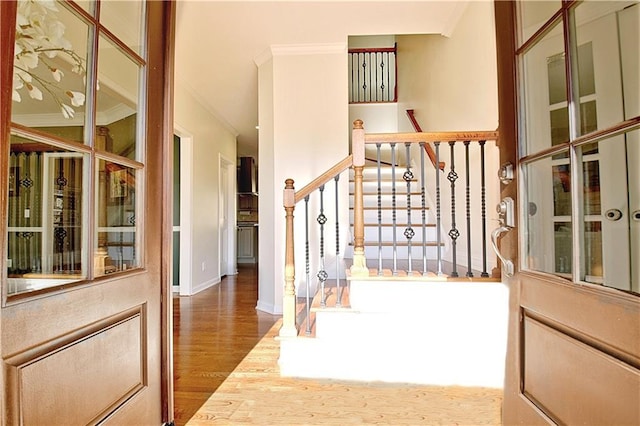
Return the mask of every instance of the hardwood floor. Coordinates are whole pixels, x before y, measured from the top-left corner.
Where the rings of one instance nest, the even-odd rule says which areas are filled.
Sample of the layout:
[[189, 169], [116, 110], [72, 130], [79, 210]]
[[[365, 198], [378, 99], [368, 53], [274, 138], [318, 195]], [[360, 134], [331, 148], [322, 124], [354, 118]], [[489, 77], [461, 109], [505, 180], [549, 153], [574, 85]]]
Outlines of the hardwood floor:
[[[242, 268], [238, 276], [225, 278], [221, 284], [190, 298], [174, 298], [175, 408], [175, 425], [244, 424], [270, 425], [353, 424], [423, 425], [443, 424], [448, 425], [499, 425], [501, 420], [502, 389], [429, 386], [412, 386], [404, 384], [360, 383], [331, 380], [311, 380], [280, 377], [277, 361], [280, 346], [275, 338], [280, 324], [280, 318], [256, 311], [257, 283], [256, 269]], [[337, 358], [326, 362], [340, 362]]]
[[238, 275], [224, 277], [221, 283], [190, 297], [173, 297], [174, 342], [174, 379], [175, 421], [176, 425], [183, 425], [194, 415], [196, 411], [215, 391], [279, 318], [256, 310], [257, 294], [257, 267], [240, 265]]

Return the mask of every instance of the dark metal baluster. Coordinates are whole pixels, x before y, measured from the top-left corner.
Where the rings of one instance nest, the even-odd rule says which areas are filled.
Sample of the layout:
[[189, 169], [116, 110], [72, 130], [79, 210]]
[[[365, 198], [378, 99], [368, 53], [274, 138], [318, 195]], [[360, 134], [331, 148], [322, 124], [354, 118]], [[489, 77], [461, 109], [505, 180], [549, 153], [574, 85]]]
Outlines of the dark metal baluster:
[[[364, 82], [364, 75], [366, 64], [364, 61], [364, 54], [359, 53], [358, 56], [358, 65], [359, 63], [358, 72], [358, 100], [359, 102], [364, 101], [364, 91], [366, 88], [366, 83], [364, 83], [361, 87], [360, 72], [360, 64], [362, 64], [362, 81]], [[360, 97], [361, 92], [362, 96], [362, 100]], [[360, 89], [362, 86], [362, 92], [361, 91]], [[362, 54], [362, 58], [361, 60], [361, 56]]]
[[307, 323], [305, 331], [307, 335], [311, 335], [311, 328], [310, 309], [311, 305], [310, 294], [310, 258], [309, 235], [309, 194], [304, 198], [305, 204], [305, 261], [306, 283], [306, 315]]
[[[442, 258], [441, 249], [442, 245], [441, 226], [441, 218], [440, 181], [439, 168], [436, 166], [435, 170], [436, 176], [436, 223], [437, 245], [437, 276], [443, 276], [442, 265]], [[434, 142], [436, 157], [436, 165], [441, 164], [440, 163], [440, 155], [439, 150], [440, 144], [439, 140]]]
[[485, 174], [485, 145], [486, 141], [479, 141], [480, 148], [481, 160], [481, 207], [482, 229], [482, 255], [483, 269], [480, 277], [489, 277], [487, 270], [487, 258], [486, 241], [487, 243], [486, 234], [486, 197]]
[[371, 57], [371, 52], [368, 53], [370, 67], [369, 68], [369, 101], [372, 102], [374, 101], [373, 96], [374, 96], [373, 91], [374, 86], [373, 77], [373, 73], [376, 71], [375, 66], [375, 62]]
[[405, 143], [406, 161], [406, 169], [403, 175], [403, 178], [406, 183], [406, 195], [407, 225], [404, 231], [404, 235], [407, 240], [408, 273], [410, 275], [412, 271], [412, 239], [415, 234], [411, 224], [411, 181], [414, 176], [410, 168], [411, 161], [410, 160], [410, 151], [411, 143]]
[[350, 97], [350, 101], [355, 101], [354, 89], [357, 87], [355, 83], [354, 70], [354, 59], [355, 55], [354, 54], [350, 54], [351, 68], [351, 86]]
[[466, 181], [465, 179], [466, 187], [466, 215], [467, 237], [467, 269], [466, 277], [473, 277], [471, 259], [471, 212], [470, 189], [470, 178], [469, 147], [470, 141], [464, 141], [465, 151], [465, 163]]
[[340, 264], [339, 260], [340, 248], [339, 216], [339, 181], [340, 175], [336, 175], [334, 179], [335, 181], [335, 211], [336, 219], [335, 217], [336, 240], [336, 295], [337, 299], [336, 304], [337, 307], [341, 306], [341, 300], [340, 273]]
[[382, 200], [381, 177], [381, 144], [377, 142], [376, 146], [377, 152], [377, 196], [378, 232], [378, 275], [383, 275], [382, 254]]
[[381, 101], [385, 102], [385, 85], [384, 81], [385, 73], [385, 52], [381, 52], [381, 61], [380, 65], [381, 69], [381, 87], [380, 85], [381, 93]]
[[[391, 70], [389, 66], [388, 68], [387, 71], [387, 100], [389, 101], [393, 100], [391, 98], [390, 92], [391, 88], [390, 81], [390, 74]], [[387, 58], [387, 63], [390, 64], [390, 53], [386, 52]]]
[[324, 224], [328, 221], [324, 213], [324, 204], [323, 200], [324, 190], [324, 185], [319, 187], [320, 195], [320, 213], [317, 218], [317, 221], [320, 225], [320, 269], [317, 276], [320, 281], [322, 294], [321, 295], [321, 306], [326, 306], [325, 282], [329, 276], [325, 270], [324, 237]]
[[392, 173], [392, 178], [391, 176], [392, 184], [392, 231], [393, 235], [392, 254], [393, 261], [392, 274], [397, 276], [397, 246], [396, 231], [397, 227], [396, 218], [396, 181], [395, 177], [396, 159], [396, 153], [395, 151], [396, 143], [391, 143], [391, 151]]
[[458, 176], [455, 170], [455, 141], [449, 141], [450, 151], [450, 156], [451, 168], [448, 174], [447, 178], [450, 182], [451, 186], [451, 229], [448, 234], [452, 241], [452, 270], [451, 277], [458, 277], [459, 275], [457, 271], [457, 239], [459, 236], [459, 232], [456, 226], [456, 216], [455, 183], [458, 178]]
[[[375, 87], [376, 89], [374, 93], [375, 93], [375, 100], [378, 101], [379, 101], [378, 88], [379, 88], [378, 83], [378, 71], [376, 67], [375, 74]], [[375, 52], [374, 55], [375, 55], [376, 63], [378, 63], [378, 52]]]
[[425, 180], [425, 160], [424, 156], [425, 150], [425, 142], [420, 142], [421, 185], [421, 221], [422, 235], [423, 269], [422, 273], [424, 277], [427, 275], [427, 253], [426, 230], [426, 197]]

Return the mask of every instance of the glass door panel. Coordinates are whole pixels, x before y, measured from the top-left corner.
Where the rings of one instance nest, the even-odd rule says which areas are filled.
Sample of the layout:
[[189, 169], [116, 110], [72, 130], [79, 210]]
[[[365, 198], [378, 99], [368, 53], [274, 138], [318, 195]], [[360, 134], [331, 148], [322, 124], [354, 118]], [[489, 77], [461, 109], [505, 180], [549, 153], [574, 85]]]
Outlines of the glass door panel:
[[523, 55], [521, 63], [523, 111], [524, 140], [526, 142], [521, 149], [523, 155], [534, 153], [549, 148], [554, 145], [568, 142], [568, 132], [569, 124], [567, 112], [562, 110], [567, 107], [566, 98], [566, 82], [563, 51], [564, 41], [561, 25], [555, 25], [541, 40]]
[[89, 60], [87, 56], [87, 45], [90, 41], [88, 25], [61, 2], [40, 2], [20, 1], [18, 5], [18, 25], [16, 29], [16, 37], [14, 61], [12, 108], [11, 118], [13, 122], [65, 139], [83, 143], [84, 137], [87, 64]]
[[96, 149], [109, 152], [131, 159], [136, 159], [138, 134], [139, 129], [138, 120], [139, 96], [141, 67], [129, 57], [115, 44], [102, 35], [99, 40], [98, 61], [98, 71], [99, 89], [97, 93], [97, 124], [109, 137], [96, 141]]
[[110, 161], [98, 160], [97, 195], [97, 221], [98, 225], [94, 261], [95, 274], [98, 276], [126, 270], [140, 266], [136, 226], [136, 170]]
[[85, 279], [87, 275], [85, 242], [86, 192], [84, 182], [86, 181], [85, 154], [70, 152], [62, 148], [18, 136], [12, 135], [9, 173], [8, 244], [7, 272], [9, 278], [8, 295], [32, 291]]
[[524, 180], [526, 190], [524, 202], [527, 207], [526, 211], [525, 232], [524, 267], [531, 270], [563, 275], [569, 277], [572, 270], [572, 234], [571, 211], [572, 207], [570, 169], [568, 164], [557, 164], [559, 160], [553, 160], [550, 156], [528, 163], [523, 170]]

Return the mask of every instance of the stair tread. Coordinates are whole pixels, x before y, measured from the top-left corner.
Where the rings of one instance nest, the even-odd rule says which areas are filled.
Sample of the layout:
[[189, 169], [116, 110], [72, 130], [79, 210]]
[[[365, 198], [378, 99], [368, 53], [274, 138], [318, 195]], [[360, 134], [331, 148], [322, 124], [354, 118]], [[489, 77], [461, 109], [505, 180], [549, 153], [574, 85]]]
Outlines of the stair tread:
[[[390, 223], [387, 222], [383, 223], [365, 223], [364, 226], [367, 227], [379, 227], [377, 226], [386, 227], [392, 227], [394, 223]], [[397, 222], [396, 225], [398, 227], [404, 227], [410, 225], [407, 223], [403, 223]], [[426, 228], [427, 227], [434, 227], [437, 226], [433, 223], [425, 223]], [[420, 227], [423, 225], [420, 223], [411, 223], [412, 226]], [[353, 226], [353, 224], [350, 225]]]
[[[381, 242], [369, 242], [365, 242], [363, 246], [370, 247], [375, 247], [379, 246], [386, 247], [392, 247], [395, 243], [387, 241]], [[408, 242], [395, 241], [396, 247], [408, 247]], [[429, 247], [433, 247], [438, 246], [438, 243], [434, 241], [428, 241], [424, 244]], [[422, 247], [423, 243], [421, 242], [415, 242], [411, 243], [412, 247]], [[353, 242], [349, 242], [349, 246], [353, 246]], [[443, 241], [439, 245], [444, 246]]]
[[[297, 306], [298, 318], [300, 319], [301, 315], [305, 316], [301, 323], [299, 320], [299, 336], [315, 337], [316, 317], [315, 313], [320, 310], [345, 309], [350, 309], [349, 296], [349, 289], [348, 282], [344, 279], [340, 279], [340, 289], [342, 305], [336, 308], [337, 291], [337, 287], [334, 280], [327, 281], [325, 285], [325, 294], [327, 295], [325, 301], [325, 307], [321, 306], [321, 295], [319, 287], [311, 302], [309, 317], [306, 317], [305, 306], [306, 302], [306, 298], [298, 298]], [[310, 331], [311, 332], [307, 333], [307, 325], [310, 320], [311, 324]]]
[[[373, 192], [369, 191], [367, 192], [363, 192], [363, 196], [377, 196], [378, 192], [377, 191]], [[381, 191], [380, 194], [382, 196], [386, 196], [386, 195], [390, 196], [393, 195], [393, 191]], [[407, 192], [405, 191], [396, 191], [396, 196], [406, 196]], [[412, 191], [408, 193], [410, 195], [416, 196], [420, 196], [423, 194], [420, 192]], [[355, 194], [351, 191], [348, 195], [352, 196]]]
[[[412, 206], [408, 208], [407, 206], [396, 206], [395, 208], [390, 206], [384, 206], [380, 207], [374, 206], [366, 207], [366, 206], [362, 208], [364, 209], [362, 210], [378, 210], [379, 207], [382, 210], [396, 210], [401, 211], [409, 209], [412, 210], [422, 210], [423, 208], [422, 206]], [[424, 210], [429, 210], [429, 207], [425, 206]], [[349, 209], [352, 210], [355, 208], [350, 206]]]

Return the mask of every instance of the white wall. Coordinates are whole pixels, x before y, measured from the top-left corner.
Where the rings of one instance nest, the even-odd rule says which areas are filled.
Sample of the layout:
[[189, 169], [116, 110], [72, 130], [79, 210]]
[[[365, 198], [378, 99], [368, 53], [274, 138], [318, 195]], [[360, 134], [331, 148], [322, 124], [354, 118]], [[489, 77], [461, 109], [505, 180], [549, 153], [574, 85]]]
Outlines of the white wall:
[[[417, 121], [425, 131], [497, 130], [498, 124], [497, 78], [493, 8], [492, 2], [469, 2], [461, 18], [450, 37], [435, 35], [409, 36], [397, 36], [398, 54], [403, 63], [399, 68], [399, 88], [398, 123], [399, 131], [414, 131], [406, 115], [406, 109], [414, 109]], [[497, 149], [493, 143], [486, 144], [487, 195], [487, 235], [496, 225], [495, 206], [499, 199], [499, 182], [495, 177], [499, 166]], [[461, 149], [456, 149], [456, 170], [460, 177], [456, 183], [456, 197], [458, 201], [457, 228], [462, 231], [466, 230], [464, 207], [465, 195], [464, 154]], [[442, 199], [450, 199], [449, 183], [446, 179], [449, 163], [441, 176]], [[466, 258], [466, 240], [461, 236], [458, 240], [458, 260]], [[481, 258], [482, 246], [474, 246], [472, 254], [476, 268]], [[480, 230], [480, 221], [477, 215], [472, 218], [472, 230]], [[491, 266], [495, 265], [495, 256], [487, 244], [488, 258]], [[449, 215], [443, 215], [445, 236], [451, 222]], [[472, 203], [480, 204], [479, 189], [472, 193]], [[471, 155], [471, 164], [480, 164], [479, 156]], [[479, 177], [474, 174], [471, 183], [477, 185]], [[435, 194], [432, 177], [430, 194]], [[481, 235], [476, 231], [472, 236], [475, 240]], [[450, 149], [441, 145], [441, 151]]]
[[[260, 134], [259, 149], [260, 179], [260, 223], [270, 224], [259, 228], [259, 249], [260, 257], [258, 309], [273, 313], [281, 313], [284, 280], [285, 216], [282, 200], [284, 181], [292, 177], [298, 190], [348, 155], [348, 115], [346, 42], [322, 45], [272, 46], [270, 52], [262, 61], [258, 61]], [[299, 244], [296, 248], [296, 282], [300, 284], [304, 273], [304, 247]], [[304, 236], [304, 222], [296, 220], [296, 233]], [[300, 203], [294, 215], [301, 218], [305, 207]], [[335, 239], [326, 241], [328, 246], [335, 245]], [[327, 200], [326, 209], [331, 210], [331, 201]], [[329, 236], [335, 232], [328, 231]]]
[[[191, 255], [191, 295], [219, 282], [221, 278], [220, 273], [219, 227], [220, 221], [218, 192], [219, 184], [219, 156], [235, 161], [236, 157], [236, 137], [233, 132], [204, 107], [188, 86], [177, 80], [175, 89], [174, 118], [175, 126], [183, 137], [187, 135], [192, 141], [192, 163], [190, 170], [192, 177], [191, 197], [193, 204], [189, 210], [192, 228], [181, 232], [191, 232], [192, 237], [190, 249]], [[229, 219], [230, 234], [235, 238], [235, 216]], [[229, 256], [235, 258], [236, 254], [232, 252]], [[235, 175], [230, 177], [235, 183]]]

